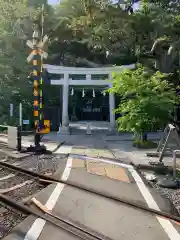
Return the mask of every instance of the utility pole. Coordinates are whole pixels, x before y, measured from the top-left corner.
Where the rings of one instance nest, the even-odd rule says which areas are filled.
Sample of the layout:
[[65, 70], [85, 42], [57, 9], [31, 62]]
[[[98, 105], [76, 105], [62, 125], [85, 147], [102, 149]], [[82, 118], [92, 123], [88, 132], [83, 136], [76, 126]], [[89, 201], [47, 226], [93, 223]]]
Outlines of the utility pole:
[[44, 152], [46, 151], [45, 147], [40, 145], [41, 139], [41, 135], [44, 134], [48, 133], [50, 130], [50, 124], [48, 120], [44, 120], [43, 107], [44, 109], [43, 102], [43, 58], [47, 58], [48, 54], [47, 53], [43, 51], [44, 44], [48, 41], [48, 39], [47, 35], [43, 36], [44, 34], [44, 5], [42, 5], [41, 24], [41, 34], [39, 28], [39, 24], [37, 23], [34, 24], [33, 32], [32, 41], [27, 40], [27, 44], [32, 50], [31, 54], [28, 56], [27, 60], [28, 62], [32, 62], [33, 68], [32, 74], [33, 78], [34, 86], [34, 100], [33, 104], [34, 110], [33, 114], [34, 118], [34, 146], [29, 148], [28, 147], [28, 151], [39, 152]]

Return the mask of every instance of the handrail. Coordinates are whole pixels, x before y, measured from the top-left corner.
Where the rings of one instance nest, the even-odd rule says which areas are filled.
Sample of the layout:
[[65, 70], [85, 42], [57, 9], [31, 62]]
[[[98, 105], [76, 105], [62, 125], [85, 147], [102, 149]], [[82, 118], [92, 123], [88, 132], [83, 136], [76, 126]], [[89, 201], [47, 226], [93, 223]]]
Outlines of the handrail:
[[176, 127], [171, 124], [168, 124], [168, 127], [172, 130], [176, 129], [174, 128]]

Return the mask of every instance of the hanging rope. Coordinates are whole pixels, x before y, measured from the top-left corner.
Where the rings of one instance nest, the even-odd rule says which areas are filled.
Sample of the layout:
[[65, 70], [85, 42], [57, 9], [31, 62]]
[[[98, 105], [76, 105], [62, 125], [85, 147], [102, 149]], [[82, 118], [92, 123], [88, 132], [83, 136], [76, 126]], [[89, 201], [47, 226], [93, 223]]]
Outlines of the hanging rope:
[[103, 91], [100, 93], [104, 96], [106, 96], [106, 92], [104, 91]]

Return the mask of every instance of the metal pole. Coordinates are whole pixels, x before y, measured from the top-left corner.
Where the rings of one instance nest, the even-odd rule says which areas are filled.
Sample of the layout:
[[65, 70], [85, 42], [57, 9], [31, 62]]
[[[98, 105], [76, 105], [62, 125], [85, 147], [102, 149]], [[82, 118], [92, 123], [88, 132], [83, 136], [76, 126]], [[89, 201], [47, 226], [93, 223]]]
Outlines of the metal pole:
[[20, 103], [19, 106], [19, 126], [23, 127], [22, 126], [22, 103]]
[[173, 153], [173, 175], [174, 181], [176, 178], [176, 157], [179, 152], [180, 154], [180, 150], [174, 150]]
[[22, 147], [21, 144], [22, 137], [21, 132], [22, 134], [21, 130], [21, 126], [18, 126], [17, 129], [17, 151], [19, 151], [20, 152]]

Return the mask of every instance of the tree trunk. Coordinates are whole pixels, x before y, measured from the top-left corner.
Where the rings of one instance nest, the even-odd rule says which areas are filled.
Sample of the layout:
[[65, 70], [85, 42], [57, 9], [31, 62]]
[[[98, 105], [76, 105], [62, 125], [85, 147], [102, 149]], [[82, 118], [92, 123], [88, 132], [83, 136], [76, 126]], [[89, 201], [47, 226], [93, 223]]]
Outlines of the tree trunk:
[[143, 142], [147, 141], [147, 133], [141, 133], [141, 141]]
[[141, 132], [143, 133], [134, 133], [134, 140], [140, 141], [144, 142], [147, 141], [147, 133]]

